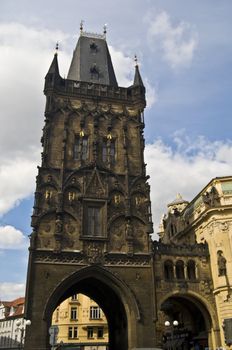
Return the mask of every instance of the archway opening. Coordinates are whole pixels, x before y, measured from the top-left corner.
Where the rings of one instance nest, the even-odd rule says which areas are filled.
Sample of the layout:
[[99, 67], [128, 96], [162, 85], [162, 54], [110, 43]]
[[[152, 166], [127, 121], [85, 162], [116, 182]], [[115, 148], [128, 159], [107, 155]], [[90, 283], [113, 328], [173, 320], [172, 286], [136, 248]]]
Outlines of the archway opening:
[[208, 347], [209, 341], [208, 337], [211, 330], [211, 318], [208, 311], [202, 303], [190, 296], [175, 295], [175, 296], [170, 297], [163, 302], [161, 306], [160, 325], [160, 337], [162, 338], [163, 348], [169, 350], [174, 348], [177, 350], [188, 350], [192, 349], [203, 350]]
[[[108, 285], [94, 277], [89, 277], [79, 281], [66, 289], [59, 297], [54, 305], [51, 305], [50, 314], [48, 327], [52, 325], [52, 319], [54, 319], [57, 308], [66, 301], [71, 301], [75, 295], [83, 295], [94, 302], [89, 304], [89, 308], [88, 312], [89, 316], [89, 324], [82, 325], [86, 333], [87, 338], [88, 340], [88, 331], [90, 338], [92, 330], [94, 335], [96, 338], [97, 332], [101, 332], [102, 326], [103, 328], [103, 332], [107, 330], [104, 338], [108, 340], [97, 345], [92, 344], [92, 349], [87, 340], [84, 345], [80, 343], [75, 349], [82, 350], [104, 350], [128, 350], [128, 323], [125, 309], [123, 304], [116, 292]], [[79, 327], [69, 324], [71, 325], [67, 325], [66, 331], [68, 335], [77, 337], [78, 329], [73, 327]], [[102, 313], [102, 317], [106, 322], [94, 329], [94, 322], [93, 318], [99, 316], [98, 312]], [[72, 345], [73, 341], [64, 343], [61, 339], [61, 349], [73, 350]], [[73, 302], [68, 302], [69, 306], [69, 320], [73, 315], [75, 318], [75, 306], [72, 306]], [[53, 321], [53, 326], [56, 324]]]

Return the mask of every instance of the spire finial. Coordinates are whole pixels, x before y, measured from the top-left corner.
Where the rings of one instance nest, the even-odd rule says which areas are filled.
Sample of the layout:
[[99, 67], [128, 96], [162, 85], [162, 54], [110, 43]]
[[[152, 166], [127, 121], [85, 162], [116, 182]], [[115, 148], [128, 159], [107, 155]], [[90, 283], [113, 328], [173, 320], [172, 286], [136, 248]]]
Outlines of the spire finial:
[[103, 33], [106, 38], [107, 28], [107, 24], [104, 24], [103, 29]]
[[139, 66], [138, 65], [138, 59], [136, 53], [134, 56], [135, 67]]
[[81, 20], [80, 25], [80, 34], [81, 36], [83, 32], [83, 28], [84, 20]]
[[59, 46], [59, 42], [57, 40], [55, 48], [55, 54], [58, 54]]

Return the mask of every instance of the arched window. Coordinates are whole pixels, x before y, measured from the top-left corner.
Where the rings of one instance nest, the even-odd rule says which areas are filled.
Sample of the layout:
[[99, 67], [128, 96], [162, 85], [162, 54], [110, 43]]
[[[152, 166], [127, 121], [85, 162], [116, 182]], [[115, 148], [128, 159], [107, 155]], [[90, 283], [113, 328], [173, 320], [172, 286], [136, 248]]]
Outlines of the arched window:
[[176, 278], [179, 279], [183, 279], [185, 278], [184, 271], [184, 262], [180, 260], [179, 259], [176, 263]]
[[189, 260], [187, 264], [187, 275], [189, 280], [196, 280], [196, 265], [194, 260]]
[[173, 263], [171, 260], [168, 260], [164, 262], [164, 276], [165, 280], [173, 280], [174, 276], [174, 272]]

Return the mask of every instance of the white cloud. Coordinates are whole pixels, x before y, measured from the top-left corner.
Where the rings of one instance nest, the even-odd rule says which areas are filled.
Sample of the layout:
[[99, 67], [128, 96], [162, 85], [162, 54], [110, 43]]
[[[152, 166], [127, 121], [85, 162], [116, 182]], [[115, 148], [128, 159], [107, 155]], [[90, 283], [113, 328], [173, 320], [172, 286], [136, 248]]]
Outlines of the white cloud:
[[43, 124], [45, 99], [43, 95], [43, 90], [44, 78], [53, 58], [53, 49], [57, 40], [62, 41], [62, 45], [64, 49], [61, 55], [61, 68], [66, 69], [70, 61], [70, 57], [65, 52], [65, 42], [67, 35], [59, 31], [40, 30], [17, 23], [1, 23], [0, 28], [0, 83], [1, 109], [0, 121], [1, 125], [0, 132], [0, 215], [5, 213], [16, 205], [24, 198], [32, 194], [35, 185], [36, 167], [40, 162], [40, 140]]
[[147, 78], [144, 79], [144, 84], [146, 88], [146, 94], [147, 108], [151, 108], [158, 100], [158, 98], [157, 89], [151, 85], [151, 84]]
[[145, 157], [147, 165], [147, 172], [150, 176], [152, 209], [153, 209], [154, 232], [158, 232], [158, 227], [162, 214], [167, 211], [167, 204], [174, 200], [177, 193], [181, 193], [184, 199], [191, 201], [211, 179], [220, 176], [232, 175], [232, 142], [218, 142], [220, 141], [211, 142], [202, 137], [197, 138], [194, 142], [188, 138], [182, 132], [176, 134], [174, 138], [175, 146], [175, 150], [160, 140], [155, 141], [153, 144], [148, 144], [145, 149]]
[[28, 239], [23, 234], [19, 229], [18, 231], [15, 227], [8, 225], [4, 226], [0, 226], [0, 249], [24, 249], [28, 244]]
[[0, 283], [0, 300], [9, 301], [11, 301], [17, 298], [25, 295], [25, 286], [24, 284], [7, 282], [2, 282], [4, 283]]
[[177, 68], [183, 66], [188, 66], [191, 62], [198, 43], [198, 36], [196, 32], [190, 24], [186, 22], [182, 21], [176, 25], [171, 23], [170, 16], [164, 11], [159, 14], [153, 19], [149, 19], [148, 37], [152, 48], [160, 47], [161, 49], [164, 60], [168, 62], [172, 68]]
[[3, 160], [0, 166], [0, 215], [4, 214], [16, 205], [20, 203], [21, 200], [31, 195], [35, 187], [35, 178], [37, 173], [38, 155], [40, 153], [34, 152], [31, 157], [25, 153], [24, 157], [18, 158], [20, 157], [11, 158], [8, 160]]
[[[134, 67], [134, 63], [131, 57], [125, 56], [122, 52], [117, 50], [113, 47], [109, 46], [110, 53], [112, 58], [112, 61], [119, 86], [127, 87], [133, 84], [134, 75], [135, 71]], [[146, 92], [147, 108], [150, 108], [157, 102], [158, 98], [156, 88], [152, 86], [148, 78], [144, 76], [144, 84], [146, 88]]]
[[134, 73], [134, 67], [132, 58], [124, 55], [122, 52], [116, 49], [112, 46], [109, 46], [109, 48], [116, 76], [119, 85], [125, 87], [132, 85], [133, 81]]

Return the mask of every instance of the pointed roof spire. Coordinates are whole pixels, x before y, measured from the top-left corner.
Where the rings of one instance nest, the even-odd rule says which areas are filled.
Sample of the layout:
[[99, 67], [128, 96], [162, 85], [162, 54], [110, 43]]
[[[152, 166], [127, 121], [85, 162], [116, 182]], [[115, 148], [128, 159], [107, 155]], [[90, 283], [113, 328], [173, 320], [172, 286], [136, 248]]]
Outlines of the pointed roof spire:
[[136, 55], [134, 56], [135, 66], [135, 72], [133, 85], [142, 86], [144, 87], [144, 85], [139, 71], [138, 60]]
[[57, 55], [58, 57], [58, 42], [56, 45], [56, 51], [54, 55], [54, 57], [51, 64], [47, 74], [58, 74], [59, 76], [59, 69]]
[[55, 52], [54, 57], [51, 64], [49, 69], [45, 77], [45, 89], [53, 86], [58, 82], [60, 78], [58, 62], [57, 55], [58, 57], [58, 50], [59, 46], [57, 42], [55, 47], [56, 51]]

